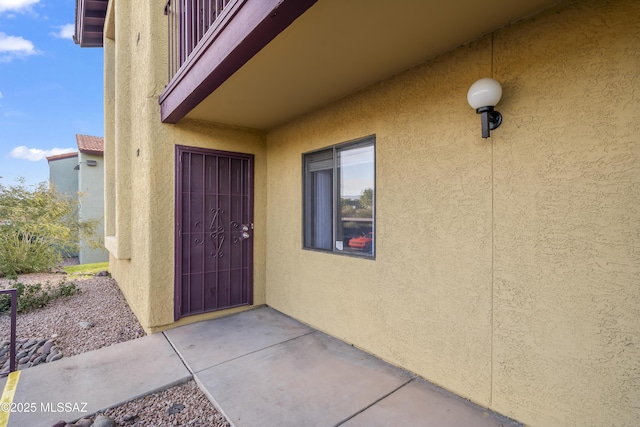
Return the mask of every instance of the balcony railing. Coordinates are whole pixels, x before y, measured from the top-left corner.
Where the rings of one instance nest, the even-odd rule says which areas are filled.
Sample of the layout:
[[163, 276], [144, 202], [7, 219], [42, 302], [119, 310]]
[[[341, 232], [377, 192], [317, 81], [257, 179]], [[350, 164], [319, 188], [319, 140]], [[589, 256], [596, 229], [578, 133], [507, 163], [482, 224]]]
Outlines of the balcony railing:
[[169, 80], [170, 81], [211, 27], [224, 16], [226, 11], [232, 7], [239, 0], [168, 0], [164, 11], [168, 18], [168, 58]]

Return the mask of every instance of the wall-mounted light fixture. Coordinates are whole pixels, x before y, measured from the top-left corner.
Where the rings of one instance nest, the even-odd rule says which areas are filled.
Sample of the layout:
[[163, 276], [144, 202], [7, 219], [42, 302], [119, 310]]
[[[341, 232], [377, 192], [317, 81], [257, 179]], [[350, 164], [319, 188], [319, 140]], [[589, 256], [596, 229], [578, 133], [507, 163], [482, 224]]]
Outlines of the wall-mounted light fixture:
[[81, 163], [85, 163], [88, 165], [86, 166], [94, 167], [92, 166], [97, 166], [97, 161], [95, 160], [88, 160], [85, 162], [79, 162], [74, 168], [74, 170], [78, 170], [80, 169], [80, 165]]
[[494, 110], [495, 105], [500, 101], [502, 94], [502, 88], [499, 82], [491, 78], [483, 78], [473, 83], [467, 94], [467, 99], [470, 106], [475, 109], [478, 114], [481, 114], [482, 132], [482, 138], [486, 138], [490, 137], [490, 131], [499, 127], [502, 122], [502, 116], [499, 112]]

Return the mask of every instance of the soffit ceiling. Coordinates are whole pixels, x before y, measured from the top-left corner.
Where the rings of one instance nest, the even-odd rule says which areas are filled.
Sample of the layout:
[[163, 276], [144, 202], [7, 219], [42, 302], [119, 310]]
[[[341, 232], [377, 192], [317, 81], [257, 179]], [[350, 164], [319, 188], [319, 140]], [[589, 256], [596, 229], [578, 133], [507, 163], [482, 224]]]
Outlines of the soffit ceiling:
[[510, 23], [535, 14], [559, 2], [558, 0], [459, 0], [441, 1], [419, 0], [320, 0], [280, 34], [185, 117], [259, 129], [269, 129], [309, 112], [476, 39]]
[[82, 47], [103, 47], [103, 32], [108, 0], [76, 0], [76, 24], [75, 28], [74, 41]]

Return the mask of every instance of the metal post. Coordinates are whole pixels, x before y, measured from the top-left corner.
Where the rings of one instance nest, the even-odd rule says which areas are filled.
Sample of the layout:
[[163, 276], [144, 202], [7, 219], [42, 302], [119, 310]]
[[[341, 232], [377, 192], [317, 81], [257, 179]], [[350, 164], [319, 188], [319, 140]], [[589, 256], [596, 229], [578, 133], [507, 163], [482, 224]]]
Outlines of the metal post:
[[9, 290], [11, 297], [11, 321], [10, 344], [10, 372], [14, 372], [16, 369], [16, 334], [17, 312], [17, 291], [18, 290], [14, 289]]

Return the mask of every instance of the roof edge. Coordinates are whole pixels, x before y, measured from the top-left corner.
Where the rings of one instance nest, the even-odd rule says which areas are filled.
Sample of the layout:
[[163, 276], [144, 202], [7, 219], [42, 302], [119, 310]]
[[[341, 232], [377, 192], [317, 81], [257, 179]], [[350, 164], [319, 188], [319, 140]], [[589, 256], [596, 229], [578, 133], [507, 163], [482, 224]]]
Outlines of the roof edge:
[[78, 152], [68, 152], [70, 153], [65, 153], [46, 157], [46, 158], [48, 162], [69, 158], [76, 157], [78, 156]]

